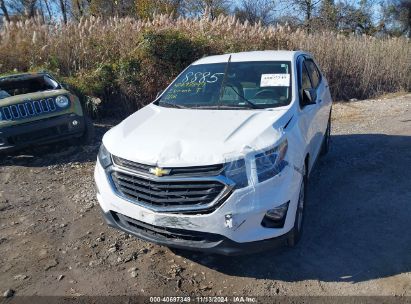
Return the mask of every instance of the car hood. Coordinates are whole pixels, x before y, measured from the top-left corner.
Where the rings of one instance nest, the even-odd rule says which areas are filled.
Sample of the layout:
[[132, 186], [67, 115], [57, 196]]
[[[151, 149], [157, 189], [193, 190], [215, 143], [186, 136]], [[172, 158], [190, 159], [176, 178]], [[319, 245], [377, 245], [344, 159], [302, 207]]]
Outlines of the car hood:
[[106, 133], [103, 139], [104, 144], [109, 152], [116, 156], [136, 162], [164, 167], [191, 166], [207, 165], [222, 163], [242, 157], [252, 152], [272, 146], [283, 136], [282, 127], [291, 117], [286, 108], [281, 108], [270, 110], [203, 110], [166, 108], [150, 104], [132, 115]]

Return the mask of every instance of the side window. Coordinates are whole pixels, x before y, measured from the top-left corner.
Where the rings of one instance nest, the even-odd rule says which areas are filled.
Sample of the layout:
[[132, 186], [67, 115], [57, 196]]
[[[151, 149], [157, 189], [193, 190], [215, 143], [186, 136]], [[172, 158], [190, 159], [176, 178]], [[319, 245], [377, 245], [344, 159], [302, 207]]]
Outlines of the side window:
[[312, 86], [308, 73], [307, 69], [304, 63], [302, 63], [302, 90], [309, 89], [313, 88], [312, 87]]
[[320, 82], [321, 77], [317, 68], [315, 64], [312, 60], [309, 59], [305, 61], [306, 66], [311, 79], [312, 80], [313, 88], [317, 88]]

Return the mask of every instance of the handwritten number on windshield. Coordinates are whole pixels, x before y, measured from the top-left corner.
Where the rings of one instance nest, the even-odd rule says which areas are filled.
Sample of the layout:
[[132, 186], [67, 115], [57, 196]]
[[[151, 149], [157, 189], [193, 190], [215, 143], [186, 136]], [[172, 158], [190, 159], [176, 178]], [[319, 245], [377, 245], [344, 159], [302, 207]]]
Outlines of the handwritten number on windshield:
[[217, 73], [211, 74], [211, 72], [199, 72], [193, 73], [195, 72], [190, 72], [185, 75], [185, 77], [181, 83], [214, 83], [218, 81], [218, 75], [224, 75], [224, 73]]

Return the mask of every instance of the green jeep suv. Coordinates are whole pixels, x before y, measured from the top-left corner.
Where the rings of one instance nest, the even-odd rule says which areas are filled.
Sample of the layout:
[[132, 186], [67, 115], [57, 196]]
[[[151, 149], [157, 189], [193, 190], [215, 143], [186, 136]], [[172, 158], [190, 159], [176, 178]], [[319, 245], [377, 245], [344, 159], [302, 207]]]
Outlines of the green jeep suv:
[[42, 144], [74, 138], [81, 140], [89, 139], [92, 128], [92, 123], [86, 117], [78, 98], [66, 89], [51, 76], [47, 73], [27, 73], [25, 74], [18, 74], [0, 77], [0, 152], [13, 150], [35, 144]]

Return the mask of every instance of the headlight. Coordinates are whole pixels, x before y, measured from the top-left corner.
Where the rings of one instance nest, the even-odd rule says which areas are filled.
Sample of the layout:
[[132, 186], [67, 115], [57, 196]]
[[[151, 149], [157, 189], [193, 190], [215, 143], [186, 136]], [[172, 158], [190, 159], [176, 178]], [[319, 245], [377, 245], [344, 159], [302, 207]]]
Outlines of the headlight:
[[237, 189], [242, 188], [248, 185], [247, 173], [246, 172], [245, 160], [244, 159], [240, 159], [235, 161], [228, 163], [225, 165], [224, 174], [227, 178], [231, 179], [236, 184], [235, 187]]
[[282, 171], [287, 164], [287, 161], [284, 160], [287, 151], [288, 145], [287, 139], [281, 143], [281, 144], [274, 148], [264, 152], [256, 155], [255, 158], [258, 179], [259, 183], [273, 177]]
[[112, 163], [111, 159], [111, 155], [108, 151], [103, 144], [101, 144], [98, 155], [98, 158], [100, 163], [104, 169], [111, 165]]
[[69, 100], [66, 96], [60, 95], [62, 96], [58, 96], [55, 100], [56, 103], [58, 107], [63, 108], [68, 106], [69, 104]]

